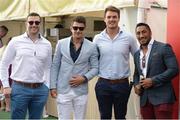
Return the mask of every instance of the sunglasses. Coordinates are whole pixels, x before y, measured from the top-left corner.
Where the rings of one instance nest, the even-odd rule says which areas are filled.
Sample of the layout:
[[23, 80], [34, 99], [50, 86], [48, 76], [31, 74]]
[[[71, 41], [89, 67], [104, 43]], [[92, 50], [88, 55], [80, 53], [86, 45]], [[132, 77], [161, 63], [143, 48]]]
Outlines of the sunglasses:
[[75, 31], [79, 29], [79, 31], [83, 31], [85, 27], [81, 27], [74, 26], [72, 27], [74, 31], [75, 29]]
[[40, 23], [40, 21], [28, 21], [29, 25], [33, 25], [35, 22], [35, 25], [39, 25]]

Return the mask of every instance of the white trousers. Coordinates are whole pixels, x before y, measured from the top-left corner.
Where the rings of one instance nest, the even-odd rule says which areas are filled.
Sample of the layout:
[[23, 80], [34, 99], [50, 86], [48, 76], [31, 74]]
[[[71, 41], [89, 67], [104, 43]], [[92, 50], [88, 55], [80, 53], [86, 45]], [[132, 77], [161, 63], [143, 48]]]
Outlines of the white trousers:
[[88, 94], [79, 96], [75, 94], [73, 90], [71, 88], [71, 91], [66, 94], [58, 94], [57, 98], [57, 102], [58, 118], [59, 120], [63, 120], [72, 119], [72, 114], [73, 112], [73, 116], [75, 120], [85, 119], [87, 104], [87, 100]]

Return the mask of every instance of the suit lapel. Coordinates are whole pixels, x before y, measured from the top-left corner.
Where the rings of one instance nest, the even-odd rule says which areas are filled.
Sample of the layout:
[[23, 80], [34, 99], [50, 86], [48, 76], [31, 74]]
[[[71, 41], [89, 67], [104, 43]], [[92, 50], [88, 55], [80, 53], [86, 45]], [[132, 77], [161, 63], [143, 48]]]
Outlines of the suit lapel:
[[70, 51], [70, 46], [71, 38], [70, 36], [65, 45], [66, 48], [65, 49], [67, 57], [73, 65], [74, 63], [71, 56]]
[[141, 75], [142, 75], [142, 71], [140, 65], [141, 67], [140, 63], [141, 65], [140, 60], [140, 50], [139, 50], [137, 55], [136, 58], [138, 70], [140, 74]]
[[154, 53], [156, 52], [157, 44], [157, 42], [155, 40], [154, 42], [151, 49], [148, 62], [147, 67], [147, 76], [150, 68], [150, 65], [152, 60], [153, 54]]

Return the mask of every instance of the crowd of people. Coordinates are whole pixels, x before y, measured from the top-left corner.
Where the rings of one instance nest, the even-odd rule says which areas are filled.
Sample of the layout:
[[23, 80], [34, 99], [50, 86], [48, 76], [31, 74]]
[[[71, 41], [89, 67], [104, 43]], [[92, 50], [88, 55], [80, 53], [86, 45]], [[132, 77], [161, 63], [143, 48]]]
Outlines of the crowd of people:
[[[85, 38], [84, 32], [86, 28], [86, 19], [82, 16], [75, 16], [70, 25], [71, 36], [62, 39], [58, 41], [53, 58], [52, 57], [52, 48], [50, 42], [41, 35], [39, 31], [41, 23], [41, 18], [38, 13], [31, 13], [27, 16], [26, 23], [26, 30], [24, 34], [12, 38], [2, 55], [0, 67], [0, 77], [3, 89], [1, 90], [6, 97], [6, 99], [11, 98], [11, 109], [7, 106], [7, 111], [11, 111], [11, 119], [25, 119], [27, 112], [29, 119], [41, 119], [44, 107], [47, 101], [49, 90], [52, 97], [57, 100], [58, 119], [71, 119], [72, 112], [74, 119], [85, 119], [88, 99], [88, 83], [93, 77], [98, 76], [98, 80], [95, 86], [95, 91], [99, 109], [100, 119], [112, 119], [112, 107], [114, 110], [114, 115], [115, 119], [126, 119], [127, 105], [132, 86], [129, 82], [130, 70], [129, 61], [130, 53], [134, 58], [135, 70], [133, 78], [135, 93], [140, 96], [140, 108], [142, 119], [172, 119], [173, 104], [176, 99], [172, 83], [172, 79], [178, 74], [179, 70], [177, 60], [171, 46], [153, 39], [151, 29], [149, 25], [145, 23], [139, 23], [136, 25], [135, 32], [137, 40], [129, 33], [121, 29], [118, 25], [120, 18], [120, 10], [113, 6], [108, 6], [104, 12], [104, 20], [106, 27], [102, 32], [94, 36], [93, 43]], [[6, 35], [9, 29], [4, 30], [0, 26], [0, 39]], [[8, 69], [12, 63], [12, 70], [10, 78], [13, 80], [12, 84], [10, 87]], [[138, 40], [140, 47], [136, 44]]]

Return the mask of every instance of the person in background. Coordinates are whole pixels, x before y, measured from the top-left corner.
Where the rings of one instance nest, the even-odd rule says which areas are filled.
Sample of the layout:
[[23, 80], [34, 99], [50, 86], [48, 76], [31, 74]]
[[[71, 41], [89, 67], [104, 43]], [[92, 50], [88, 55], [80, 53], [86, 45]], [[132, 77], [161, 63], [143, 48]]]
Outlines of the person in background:
[[[2, 59], [0, 72], [1, 76], [1, 80], [3, 85], [3, 91], [4, 95], [11, 95], [11, 119], [25, 119], [28, 111], [28, 119], [40, 119], [42, 116], [43, 109], [48, 97], [49, 90], [48, 85], [49, 87], [50, 68], [52, 60], [52, 50], [50, 42], [43, 37], [40, 33], [40, 29], [41, 17], [36, 13], [30, 13], [27, 17], [25, 25], [26, 25], [26, 32], [19, 36], [13, 37], [7, 46], [3, 55]], [[12, 70], [11, 77], [13, 81], [11, 88], [8, 79], [8, 68], [11, 63], [12, 65]]]
[[[1, 27], [0, 25], [0, 61], [1, 63], [2, 56], [6, 46], [3, 44], [2, 40], [3, 36], [4, 38], [8, 32], [8, 28], [6, 26], [2, 25]], [[0, 106], [0, 110], [4, 110], [5, 108], [5, 111], [8, 111], [6, 112], [10, 111], [10, 106], [9, 108], [10, 102], [10, 100], [8, 95], [4, 96], [6, 97], [5, 101], [5, 105], [4, 102], [4, 100], [1, 101]], [[3, 88], [1, 80], [0, 79], [0, 91], [2, 95], [3, 93]], [[1, 76], [0, 78], [1, 79]]]
[[5, 37], [8, 32], [8, 28], [6, 26], [2, 25], [1, 27], [0, 25], [0, 49], [3, 45], [2, 38]]
[[178, 74], [178, 65], [176, 57], [170, 45], [168, 44], [162, 43], [157, 41], [153, 39], [152, 34], [152, 32], [148, 24], [144, 23], [138, 23], [135, 30], [136, 36], [140, 44], [140, 49], [135, 53], [134, 58], [135, 67], [134, 78], [134, 83], [135, 93], [140, 96], [140, 106], [141, 114], [143, 119], [172, 119], [173, 105], [176, 99], [172, 83], [172, 79]]
[[50, 86], [51, 96], [55, 98], [57, 97], [57, 103], [58, 115], [59, 119], [71, 119], [71, 115], [73, 111], [74, 113], [74, 119], [85, 119], [88, 95], [88, 81], [92, 79], [98, 72], [98, 53], [96, 45], [90, 41], [85, 38], [84, 37], [84, 31], [86, 27], [86, 21], [84, 17], [82, 16], [78, 16], [73, 19], [73, 20], [71, 24], [70, 29], [72, 33], [72, 36], [63, 39], [58, 41], [56, 48], [52, 65], [51, 70], [51, 82]]
[[129, 83], [128, 78], [130, 75], [130, 71], [129, 62], [130, 52], [133, 56], [137, 49], [137, 45], [135, 39], [128, 33], [122, 30], [118, 25], [118, 24], [120, 20], [120, 10], [117, 8], [113, 6], [109, 6], [105, 9], [104, 18], [104, 22], [106, 23], [106, 27], [105, 30], [95, 36], [93, 41], [97, 44], [100, 55], [99, 58], [99, 77], [98, 82], [97, 82], [95, 87], [96, 97], [98, 102], [101, 119], [111, 119], [112, 115], [112, 107], [114, 107], [115, 120], [116, 119], [125, 119], [125, 117], [127, 110], [127, 106], [129, 95], [130, 95], [131, 87]]

